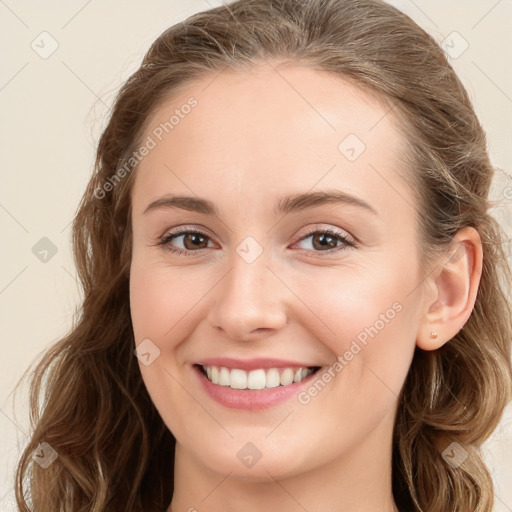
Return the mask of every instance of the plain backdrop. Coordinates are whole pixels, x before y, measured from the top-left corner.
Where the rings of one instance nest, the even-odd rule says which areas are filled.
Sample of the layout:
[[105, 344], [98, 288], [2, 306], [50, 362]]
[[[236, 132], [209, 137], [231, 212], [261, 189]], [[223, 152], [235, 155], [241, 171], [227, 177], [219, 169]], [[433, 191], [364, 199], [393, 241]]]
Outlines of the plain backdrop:
[[[2, 232], [0, 298], [2, 338], [0, 364], [0, 512], [15, 510], [12, 491], [14, 465], [28, 432], [27, 386], [22, 384], [13, 402], [13, 388], [30, 363], [69, 329], [80, 296], [70, 251], [70, 223], [93, 166], [94, 148], [105, 122], [108, 109], [118, 88], [138, 66], [150, 43], [167, 27], [194, 13], [221, 4], [212, 0], [155, 0], [151, 2], [85, 0], [32, 2], [24, 0], [0, 0], [0, 31], [2, 58], [0, 70], [1, 154], [0, 220]], [[512, 169], [510, 120], [512, 116], [512, 2], [508, 0], [399, 0], [391, 2], [408, 14], [439, 41], [445, 40], [452, 63], [467, 88], [486, 131], [493, 163], [503, 169]], [[512, 414], [510, 406], [500, 426], [484, 447], [486, 457], [496, 482], [496, 512], [512, 511]], [[511, 195], [495, 212], [510, 236], [512, 232]], [[512, 182], [504, 171], [499, 171], [495, 189], [497, 196]], [[41, 247], [47, 252], [41, 260]]]

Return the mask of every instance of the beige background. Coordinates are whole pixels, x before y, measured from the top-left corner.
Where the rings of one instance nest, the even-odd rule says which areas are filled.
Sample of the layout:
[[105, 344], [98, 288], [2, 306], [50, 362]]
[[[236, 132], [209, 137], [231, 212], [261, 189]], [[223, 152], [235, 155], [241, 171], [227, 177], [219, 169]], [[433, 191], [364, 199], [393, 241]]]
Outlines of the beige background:
[[[25, 369], [42, 351], [66, 332], [78, 301], [78, 292], [69, 248], [70, 222], [92, 169], [94, 147], [115, 91], [137, 66], [149, 45], [164, 29], [195, 12], [221, 3], [210, 0], [155, 0], [151, 2], [81, 0], [64, 2], [48, 1], [39, 3], [22, 0], [0, 0], [0, 35], [2, 43], [2, 65], [0, 69], [1, 156], [0, 220], [2, 231], [2, 262], [0, 276], [0, 297], [2, 339], [0, 365], [0, 512], [14, 510], [12, 496], [12, 472], [19, 448], [27, 431], [26, 387], [22, 386], [13, 404], [13, 388]], [[512, 2], [508, 0], [397, 0], [392, 3], [406, 12], [440, 41], [447, 37], [453, 52], [459, 53], [468, 45], [467, 49], [452, 62], [468, 89], [487, 133], [493, 163], [512, 171], [511, 137], [512, 99], [511, 51], [512, 47]], [[510, 406], [500, 428], [484, 448], [497, 485], [496, 512], [512, 511], [512, 414]], [[32, 252], [32, 247], [43, 237], [49, 238], [58, 251], [43, 264]], [[510, 208], [511, 196], [497, 214], [512, 235]], [[499, 196], [507, 179], [503, 173], [496, 189]], [[53, 44], [59, 47], [48, 56]]]

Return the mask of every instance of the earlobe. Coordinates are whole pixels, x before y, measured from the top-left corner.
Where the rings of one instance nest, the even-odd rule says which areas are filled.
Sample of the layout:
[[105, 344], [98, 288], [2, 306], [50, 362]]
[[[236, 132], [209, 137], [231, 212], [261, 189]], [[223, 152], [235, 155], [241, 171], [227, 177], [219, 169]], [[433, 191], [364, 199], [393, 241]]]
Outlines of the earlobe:
[[483, 257], [482, 243], [478, 231], [472, 227], [468, 226], [459, 231], [455, 236], [449, 253], [440, 260], [438, 266], [426, 283], [434, 291], [425, 302], [425, 315], [420, 325], [417, 340], [417, 346], [424, 350], [435, 350], [443, 345], [455, 336], [463, 327], [469, 318], [473, 310], [481, 277]]

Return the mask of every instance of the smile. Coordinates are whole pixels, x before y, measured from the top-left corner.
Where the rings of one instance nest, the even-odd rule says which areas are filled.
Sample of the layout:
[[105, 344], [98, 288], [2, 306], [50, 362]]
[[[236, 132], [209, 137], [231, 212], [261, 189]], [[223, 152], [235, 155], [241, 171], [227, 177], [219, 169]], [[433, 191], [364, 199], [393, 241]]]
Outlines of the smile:
[[209, 360], [205, 360], [192, 365], [193, 374], [200, 386], [208, 396], [220, 405], [232, 409], [239, 409], [247, 411], [257, 411], [279, 405], [295, 396], [309, 384], [321, 367], [296, 362], [272, 359], [255, 359], [248, 361], [225, 358], [214, 358]]
[[231, 368], [209, 365], [199, 366], [208, 380], [214, 384], [239, 390], [258, 390], [274, 388], [281, 386], [288, 386], [294, 383], [299, 383], [308, 376], [318, 370], [319, 367], [307, 367], [293, 368], [289, 367], [281, 368], [261, 368], [248, 371], [237, 368]]

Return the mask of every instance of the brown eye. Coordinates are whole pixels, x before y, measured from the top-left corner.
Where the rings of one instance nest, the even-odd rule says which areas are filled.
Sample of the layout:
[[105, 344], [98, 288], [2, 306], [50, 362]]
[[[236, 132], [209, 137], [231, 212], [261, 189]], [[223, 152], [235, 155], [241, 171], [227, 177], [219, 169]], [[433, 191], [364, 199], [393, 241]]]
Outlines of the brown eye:
[[207, 237], [201, 234], [197, 233], [188, 233], [183, 235], [183, 244], [185, 248], [190, 250], [206, 248], [208, 244]]
[[322, 230], [315, 230], [302, 237], [299, 241], [300, 243], [310, 239], [312, 240], [306, 245], [310, 246], [302, 248], [316, 252], [337, 252], [337, 251], [347, 247], [355, 247], [355, 242], [341, 232], [334, 231], [333, 229], [326, 229]]
[[331, 235], [324, 233], [315, 233], [312, 238], [312, 244], [315, 249], [319, 249], [321, 250], [327, 248], [327, 249], [331, 248], [335, 248], [337, 245], [337, 238]]
[[197, 252], [207, 248], [210, 240], [209, 236], [201, 232], [193, 230], [181, 230], [183, 231], [168, 234], [162, 238], [158, 245], [161, 245], [171, 252], [182, 254]]

